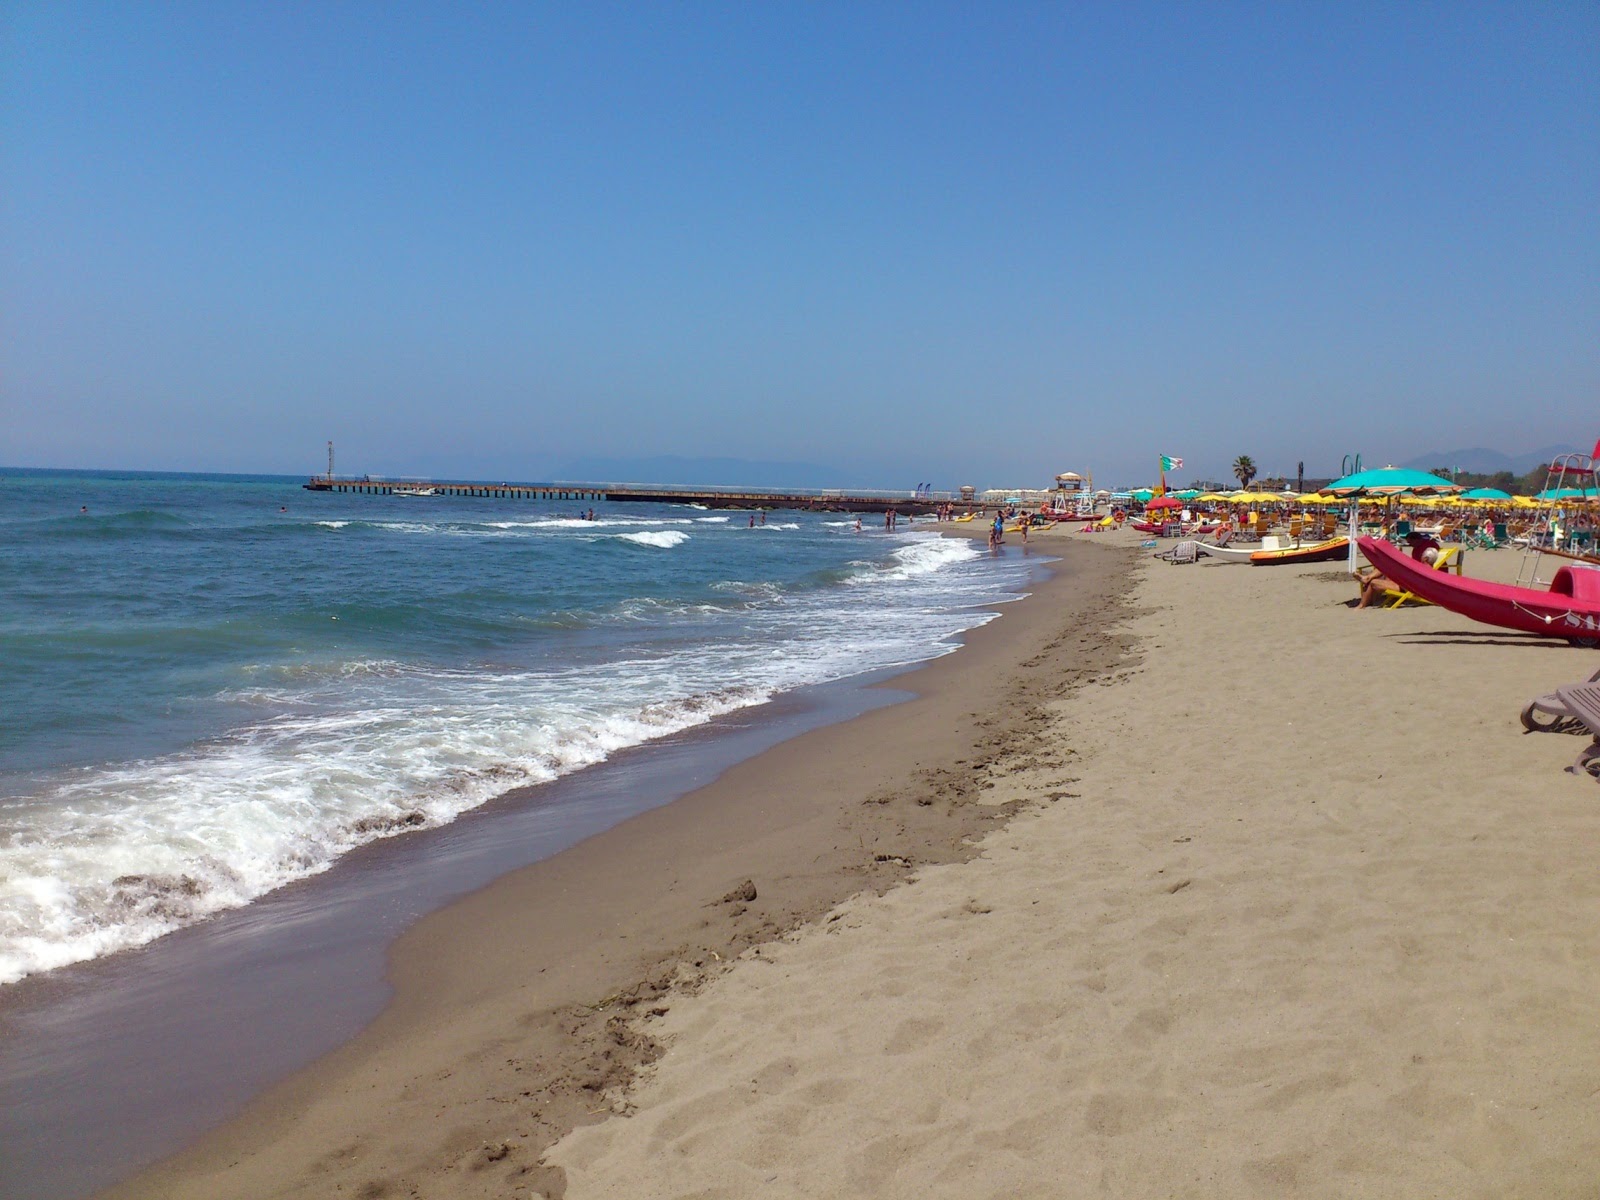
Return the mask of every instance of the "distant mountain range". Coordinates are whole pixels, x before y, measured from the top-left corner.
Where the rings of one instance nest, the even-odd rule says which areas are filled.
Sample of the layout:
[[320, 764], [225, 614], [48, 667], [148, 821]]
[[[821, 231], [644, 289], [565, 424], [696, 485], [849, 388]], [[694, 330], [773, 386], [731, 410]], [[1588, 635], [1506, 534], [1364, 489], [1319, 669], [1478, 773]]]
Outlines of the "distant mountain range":
[[1569, 444], [1556, 444], [1517, 455], [1511, 455], [1498, 451], [1484, 448], [1460, 449], [1443, 452], [1431, 452], [1417, 456], [1397, 465], [1411, 469], [1430, 470], [1437, 468], [1448, 468], [1482, 474], [1504, 471], [1520, 476], [1548, 463], [1559, 454], [1586, 453], [1588, 449]]

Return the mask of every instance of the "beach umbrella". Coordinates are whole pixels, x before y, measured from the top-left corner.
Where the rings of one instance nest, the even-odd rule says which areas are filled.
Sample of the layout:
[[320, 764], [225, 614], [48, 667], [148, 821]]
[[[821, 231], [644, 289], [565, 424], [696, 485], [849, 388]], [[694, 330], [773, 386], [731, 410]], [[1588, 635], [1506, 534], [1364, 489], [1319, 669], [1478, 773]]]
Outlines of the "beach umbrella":
[[1221, 502], [1225, 502], [1229, 500], [1229, 496], [1219, 493], [1205, 493], [1194, 498], [1198, 501], [1206, 503]]
[[1534, 500], [1581, 499], [1588, 499], [1593, 493], [1585, 489], [1568, 487], [1564, 488], [1547, 489], [1536, 494]]
[[1320, 495], [1338, 497], [1342, 499], [1406, 494], [1423, 495], [1451, 495], [1460, 493], [1463, 489], [1450, 481], [1423, 471], [1393, 467], [1386, 467], [1355, 473], [1333, 481], [1318, 491]]
[[1149, 501], [1154, 495], [1153, 489], [1146, 488], [1142, 488], [1134, 491], [1130, 494], [1132, 499], [1138, 502], [1143, 503]]
[[1196, 499], [1200, 494], [1198, 489], [1187, 489], [1171, 493], [1178, 498], [1185, 500]]
[[1461, 499], [1472, 500], [1491, 500], [1506, 501], [1512, 499], [1511, 495], [1500, 490], [1492, 488], [1478, 488], [1463, 493]]
[[1174, 496], [1162, 496], [1151, 500], [1146, 505], [1147, 509], [1155, 510], [1160, 509], [1179, 509], [1183, 508], [1183, 502]]
[[1283, 499], [1277, 494], [1262, 492], [1250, 492], [1246, 491], [1233, 495], [1230, 499], [1231, 503], [1248, 504], [1277, 503]]
[[1337, 479], [1318, 491], [1322, 495], [1351, 501], [1349, 552], [1349, 570], [1355, 573], [1359, 520], [1359, 501], [1364, 498], [1397, 496], [1402, 494], [1425, 495], [1455, 495], [1465, 490], [1448, 480], [1424, 471], [1387, 466], [1383, 468], [1362, 471]]

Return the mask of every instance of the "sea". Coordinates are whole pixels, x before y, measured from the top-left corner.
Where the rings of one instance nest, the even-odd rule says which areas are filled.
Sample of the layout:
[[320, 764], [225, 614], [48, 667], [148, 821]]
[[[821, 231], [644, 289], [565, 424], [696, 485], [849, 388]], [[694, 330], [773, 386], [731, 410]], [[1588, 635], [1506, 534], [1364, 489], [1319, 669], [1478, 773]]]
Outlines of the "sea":
[[299, 477], [0, 469], [0, 985], [145, 944], [322, 872], [365, 843], [446, 825], [512, 789], [538, 786], [804, 688], [907, 666], [945, 654], [1029, 586], [1033, 565], [936, 532], [931, 520], [886, 530], [879, 516], [787, 512], [710, 511], [697, 506], [308, 492]]

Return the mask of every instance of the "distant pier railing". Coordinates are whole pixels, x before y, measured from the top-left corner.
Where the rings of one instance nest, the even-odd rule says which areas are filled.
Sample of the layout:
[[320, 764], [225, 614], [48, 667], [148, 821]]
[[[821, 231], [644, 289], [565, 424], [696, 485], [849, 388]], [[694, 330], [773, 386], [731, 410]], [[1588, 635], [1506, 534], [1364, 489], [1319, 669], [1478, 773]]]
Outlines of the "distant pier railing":
[[376, 495], [468, 497], [578, 502], [624, 501], [700, 505], [709, 509], [786, 509], [843, 512], [883, 512], [892, 508], [902, 512], [920, 513], [947, 504], [962, 512], [984, 508], [983, 503], [950, 492], [882, 489], [762, 489], [742, 487], [696, 488], [628, 483], [560, 482], [534, 483], [442, 481], [427, 479], [394, 479], [377, 476], [316, 475], [302, 486], [311, 491]]

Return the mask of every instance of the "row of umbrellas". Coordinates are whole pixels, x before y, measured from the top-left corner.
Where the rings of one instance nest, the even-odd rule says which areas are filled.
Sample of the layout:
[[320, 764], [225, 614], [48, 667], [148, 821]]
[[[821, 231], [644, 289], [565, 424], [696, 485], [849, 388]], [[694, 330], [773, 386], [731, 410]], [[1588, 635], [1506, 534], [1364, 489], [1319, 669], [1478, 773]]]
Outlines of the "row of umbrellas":
[[[1287, 501], [1323, 504], [1338, 504], [1351, 499], [1400, 496], [1425, 497], [1450, 497], [1470, 501], [1532, 502], [1493, 488], [1464, 489], [1448, 480], [1430, 473], [1403, 468], [1385, 467], [1355, 473], [1336, 480], [1313, 494], [1256, 492], [1206, 493], [1191, 489], [1156, 497], [1150, 488], [1132, 492], [1132, 498], [1153, 507], [1181, 507], [1184, 502], [1247, 504], [1281, 503]], [[1595, 492], [1577, 488], [1561, 488], [1542, 491], [1532, 500], [1593, 499]]]

